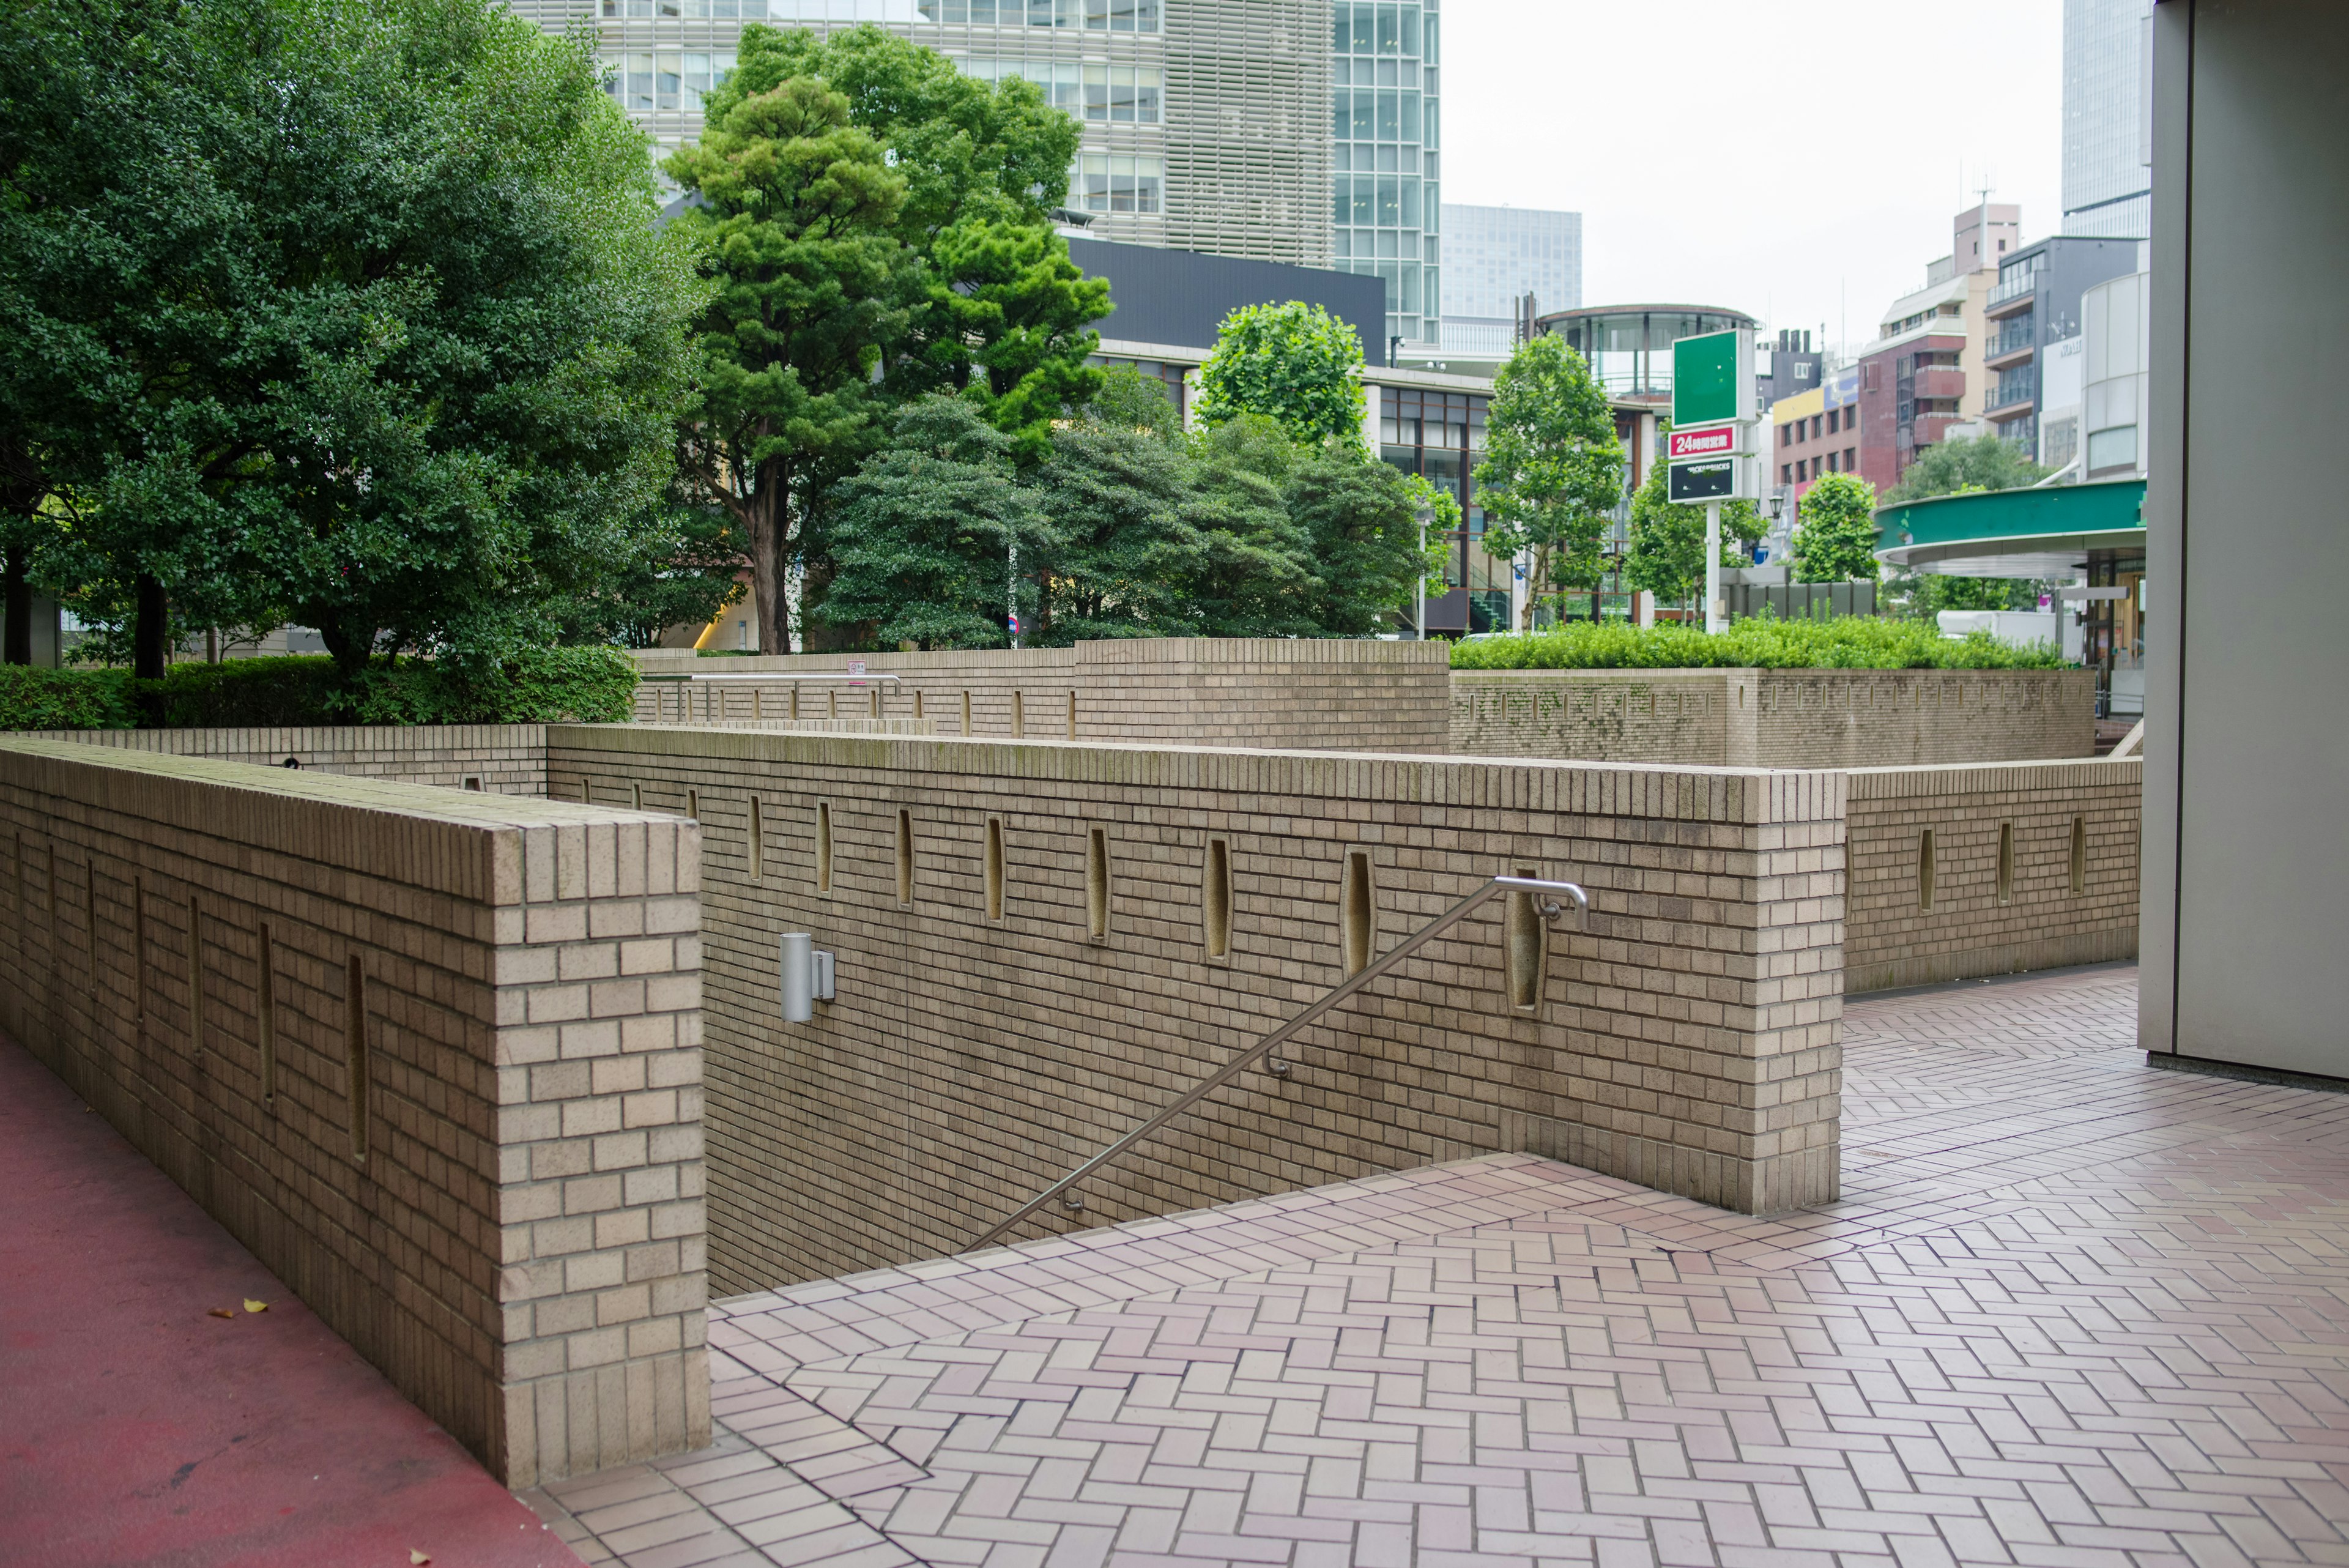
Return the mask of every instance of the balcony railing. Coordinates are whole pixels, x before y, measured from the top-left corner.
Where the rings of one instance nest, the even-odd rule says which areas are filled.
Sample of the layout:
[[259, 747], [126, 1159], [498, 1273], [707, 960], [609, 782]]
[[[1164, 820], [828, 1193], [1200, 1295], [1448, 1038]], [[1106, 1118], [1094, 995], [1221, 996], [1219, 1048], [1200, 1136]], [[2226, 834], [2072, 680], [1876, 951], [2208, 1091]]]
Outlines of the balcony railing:
[[1986, 302], [1991, 307], [2031, 294], [2035, 287], [2038, 273], [2035, 269], [2019, 272], [2013, 276], [2004, 278], [1991, 290]]

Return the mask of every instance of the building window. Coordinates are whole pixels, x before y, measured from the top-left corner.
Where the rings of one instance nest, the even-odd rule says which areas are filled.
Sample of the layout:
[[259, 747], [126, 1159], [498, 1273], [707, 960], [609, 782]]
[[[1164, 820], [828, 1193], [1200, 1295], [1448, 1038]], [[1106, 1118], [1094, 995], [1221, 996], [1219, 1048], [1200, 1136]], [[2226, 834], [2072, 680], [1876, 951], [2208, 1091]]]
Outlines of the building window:
[[1797, 483], [1806, 483], [1808, 477], [1807, 467], [1807, 460], [1798, 460], [1795, 466], [1795, 479]]
[[1856, 449], [1847, 447], [1843, 453], [1843, 471], [1848, 472], [1856, 471]]
[[[1163, 0], [919, 0], [918, 14], [926, 21], [953, 25], [1053, 27], [1129, 33], [1157, 33], [1162, 28]], [[768, 0], [740, 0], [742, 16], [765, 15]], [[712, 6], [714, 14], [731, 15], [734, 0], [698, 0]], [[643, 0], [624, 0], [632, 5]], [[688, 8], [698, 1], [685, 0]]]
[[1162, 165], [1158, 159], [1087, 153], [1081, 156], [1074, 200], [1089, 212], [1123, 213], [1156, 213], [1162, 210], [1161, 196], [1163, 182]]
[[1781, 484], [1793, 483], [1793, 464], [1781, 464]]

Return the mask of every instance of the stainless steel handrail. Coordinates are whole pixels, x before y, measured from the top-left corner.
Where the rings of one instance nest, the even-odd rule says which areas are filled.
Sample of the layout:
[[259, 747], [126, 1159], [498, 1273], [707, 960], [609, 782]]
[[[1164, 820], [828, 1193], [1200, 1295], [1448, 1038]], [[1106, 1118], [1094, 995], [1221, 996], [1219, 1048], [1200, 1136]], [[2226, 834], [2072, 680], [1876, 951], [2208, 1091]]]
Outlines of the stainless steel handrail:
[[[1506, 892], [1553, 893], [1573, 899], [1578, 913], [1588, 914], [1588, 897], [1583, 888], [1575, 883], [1498, 876], [1258, 1041], [1234, 1060], [1060, 1179], [980, 1237], [967, 1251], [984, 1249], [1061, 1195], [1168, 1124], [1208, 1095], [1232, 1081], [1254, 1064], [1494, 897]], [[1549, 900], [1541, 907], [1545, 919], [1553, 920], [1563, 912], [1563, 906]], [[1081, 1200], [1071, 1197], [1071, 1209], [1081, 1209]]]

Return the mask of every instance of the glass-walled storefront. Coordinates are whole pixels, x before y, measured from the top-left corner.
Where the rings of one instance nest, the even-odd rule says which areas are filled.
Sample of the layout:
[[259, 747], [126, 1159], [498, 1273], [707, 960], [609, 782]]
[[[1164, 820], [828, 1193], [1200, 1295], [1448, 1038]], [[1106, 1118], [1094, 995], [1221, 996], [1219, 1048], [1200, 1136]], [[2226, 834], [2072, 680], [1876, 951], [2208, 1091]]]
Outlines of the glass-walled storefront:
[[1581, 355], [1610, 398], [1659, 401], [1669, 400], [1671, 389], [1672, 344], [1676, 338], [1756, 325], [1752, 317], [1738, 312], [1690, 306], [1635, 306], [1571, 310], [1540, 317], [1543, 331], [1558, 334]]
[[1475, 394], [1387, 387], [1381, 389], [1381, 457], [1406, 472], [1419, 474], [1459, 500], [1464, 524], [1453, 536], [1444, 574], [1444, 593], [1427, 597], [1427, 635], [1508, 629], [1512, 564], [1487, 555], [1483, 546], [1485, 518], [1482, 509], [1472, 505], [1474, 465], [1483, 458], [1488, 397]]

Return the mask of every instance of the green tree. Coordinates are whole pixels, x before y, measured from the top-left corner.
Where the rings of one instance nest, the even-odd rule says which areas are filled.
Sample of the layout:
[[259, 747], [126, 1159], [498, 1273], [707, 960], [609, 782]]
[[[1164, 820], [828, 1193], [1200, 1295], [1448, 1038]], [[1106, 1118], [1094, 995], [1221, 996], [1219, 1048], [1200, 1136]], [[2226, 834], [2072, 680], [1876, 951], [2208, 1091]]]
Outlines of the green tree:
[[[1702, 505], [1675, 504], [1668, 500], [1668, 465], [1655, 463], [1633, 497], [1622, 569], [1628, 586], [1675, 604], [1692, 605], [1702, 597], [1705, 574], [1706, 509]], [[1764, 536], [1767, 528], [1752, 502], [1740, 500], [1723, 503], [1722, 514], [1721, 565], [1739, 565], [1750, 558], [1750, 545]]]
[[2031, 460], [2020, 444], [1987, 435], [1982, 437], [1951, 439], [1925, 447], [1882, 498], [1883, 504], [1893, 504], [1971, 490], [1995, 491], [2029, 485], [2046, 476], [2052, 471]]
[[636, 555], [672, 471], [670, 435], [688, 363], [683, 327], [698, 295], [681, 244], [659, 233], [644, 140], [602, 91], [591, 38], [555, 38], [485, 0], [208, 0], [198, 5], [127, 9], [101, 29], [93, 108], [120, 88], [140, 104], [119, 126], [120, 181], [78, 216], [92, 240], [116, 241], [123, 292], [90, 327], [114, 369], [110, 423], [93, 435], [100, 461], [71, 477], [69, 524], [49, 556], [84, 616], [129, 631], [140, 672], [160, 673], [170, 625], [256, 625], [290, 618], [319, 628], [347, 682], [381, 653], [417, 650], [477, 670], [519, 657], [556, 636], [563, 608]]
[[1311, 540], [1313, 621], [1325, 636], [1368, 636], [1392, 623], [1395, 614], [1409, 606], [1428, 565], [1419, 540], [1421, 497], [1401, 470], [1332, 443], [1305, 453], [1289, 482], [1287, 498], [1291, 516]]
[[805, 567], [815, 600], [829, 583], [829, 556], [820, 535], [826, 492], [885, 441], [890, 402], [874, 380], [886, 345], [903, 337], [923, 296], [918, 260], [895, 232], [907, 186], [873, 134], [850, 123], [848, 99], [817, 77], [796, 74], [783, 35], [757, 26], [743, 29], [739, 67], [705, 103], [705, 134], [669, 159], [670, 174], [700, 201], [675, 225], [695, 234], [717, 289], [700, 322], [701, 396], [681, 428], [682, 462], [700, 487], [730, 513], [748, 537], [762, 652], [789, 651], [792, 633], [785, 587], [796, 565]]
[[1040, 596], [1033, 641], [1049, 646], [1117, 637], [1198, 635], [1201, 621], [1189, 592], [1208, 558], [1190, 506], [1193, 492], [1190, 460], [1178, 443], [1152, 430], [1087, 416], [1053, 431], [1051, 458], [1035, 473], [1044, 507], [1062, 535], [1054, 549], [1034, 564]]
[[664, 633], [678, 626], [703, 627], [744, 596], [741, 576], [747, 561], [740, 535], [728, 514], [712, 504], [690, 503], [675, 492], [639, 540], [636, 553], [579, 597], [561, 616], [564, 642], [613, 642], [627, 648], [655, 648]]
[[1874, 554], [1878, 535], [1873, 514], [1876, 504], [1874, 486], [1854, 474], [1833, 472], [1816, 482], [1802, 498], [1793, 545], [1796, 579], [1808, 582], [1876, 581], [1880, 568]]
[[1216, 348], [1200, 371], [1197, 412], [1201, 424], [1212, 427], [1250, 412], [1274, 420], [1297, 444], [1311, 446], [1330, 440], [1359, 449], [1366, 400], [1359, 379], [1365, 355], [1354, 328], [1319, 306], [1293, 302], [1247, 306], [1231, 312], [1219, 326]]
[[1277, 424], [1262, 415], [1243, 415], [1192, 437], [1191, 495], [1185, 511], [1185, 521], [1199, 537], [1203, 550], [1187, 593], [1204, 636], [1309, 636], [1316, 634], [1315, 599], [1321, 584], [1315, 571], [1315, 539], [1290, 510], [1287, 492], [1303, 456]]
[[1487, 417], [1485, 457], [1474, 470], [1476, 503], [1486, 512], [1485, 548], [1497, 558], [1526, 558], [1524, 628], [1530, 629], [1536, 607], [1566, 587], [1595, 586], [1601, 569], [1601, 544], [1623, 490], [1624, 456], [1605, 392], [1593, 379], [1582, 357], [1554, 334], [1543, 334], [1520, 346], [1498, 373]]
[[[1048, 559], [1061, 536], [1041, 514], [1038, 493], [1017, 480], [1012, 438], [990, 425], [978, 397], [936, 394], [907, 406], [897, 417], [891, 445], [840, 487], [834, 551], [839, 569], [820, 613], [838, 625], [866, 624], [883, 646], [914, 641], [926, 649], [1009, 646], [1008, 617], [1016, 561]], [[1022, 605], [1022, 614], [1033, 613], [1032, 589]]]
[[1073, 119], [1050, 106], [1035, 85], [1015, 76], [987, 84], [963, 72], [938, 52], [868, 24], [820, 36], [803, 29], [774, 35], [773, 52], [789, 74], [819, 77], [849, 99], [851, 123], [873, 135], [907, 186], [893, 231], [923, 262], [919, 299], [900, 336], [885, 347], [886, 385], [893, 398], [910, 399], [937, 390], [980, 391], [990, 420], [1015, 438], [1023, 466], [1043, 460], [1052, 421], [1091, 398], [1102, 373], [1087, 362], [1099, 342], [1088, 324], [1111, 313], [1107, 283], [1081, 276], [1050, 216], [1062, 203], [1081, 131]]

